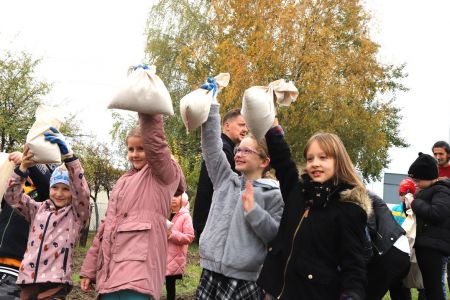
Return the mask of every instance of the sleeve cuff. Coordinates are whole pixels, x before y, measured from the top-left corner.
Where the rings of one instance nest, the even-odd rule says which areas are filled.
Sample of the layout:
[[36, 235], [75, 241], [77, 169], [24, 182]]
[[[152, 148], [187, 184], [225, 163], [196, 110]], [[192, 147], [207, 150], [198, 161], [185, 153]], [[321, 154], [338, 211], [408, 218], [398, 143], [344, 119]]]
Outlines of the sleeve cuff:
[[73, 156], [64, 160], [64, 163], [69, 163], [78, 159], [78, 157], [74, 155], [71, 155]]
[[23, 178], [27, 178], [30, 174], [28, 170], [27, 170], [24, 172], [21, 171], [19, 166], [17, 166], [14, 170], [15, 173], [19, 176]]
[[271, 135], [284, 136], [284, 131], [280, 125], [276, 125], [278, 126], [275, 126], [271, 128], [267, 131], [267, 134]]

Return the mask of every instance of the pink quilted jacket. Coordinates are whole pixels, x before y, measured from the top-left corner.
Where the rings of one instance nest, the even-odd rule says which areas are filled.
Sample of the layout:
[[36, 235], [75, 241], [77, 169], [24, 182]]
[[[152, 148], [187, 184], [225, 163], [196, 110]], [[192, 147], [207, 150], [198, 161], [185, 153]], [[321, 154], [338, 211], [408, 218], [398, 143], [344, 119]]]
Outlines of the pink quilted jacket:
[[72, 201], [70, 205], [57, 209], [50, 199], [43, 202], [36, 202], [23, 192], [22, 183], [25, 179], [14, 173], [5, 194], [5, 200], [31, 223], [27, 246], [21, 265], [17, 283], [22, 284], [40, 283], [47, 282], [72, 284], [72, 261], [74, 248], [80, 232], [89, 218], [89, 192], [88, 185], [83, 175], [83, 170], [78, 159], [66, 163], [71, 182]]
[[168, 238], [168, 246], [167, 265], [166, 276], [172, 275], [183, 274], [185, 270], [188, 249], [188, 245], [194, 240], [194, 231], [191, 217], [189, 213], [189, 202], [182, 196], [182, 207], [178, 213], [176, 213], [171, 222], [173, 223], [172, 232]]
[[96, 290], [100, 295], [128, 289], [152, 296], [159, 300], [166, 273], [167, 241], [166, 220], [169, 214], [170, 201], [176, 192], [185, 190], [185, 183], [183, 174], [178, 164], [171, 159], [170, 150], [165, 139], [162, 115], [153, 115], [139, 114], [143, 146], [148, 162], [141, 170], [130, 170], [119, 179], [111, 192], [106, 216], [98, 231], [82, 265], [80, 276], [89, 278], [96, 283]]

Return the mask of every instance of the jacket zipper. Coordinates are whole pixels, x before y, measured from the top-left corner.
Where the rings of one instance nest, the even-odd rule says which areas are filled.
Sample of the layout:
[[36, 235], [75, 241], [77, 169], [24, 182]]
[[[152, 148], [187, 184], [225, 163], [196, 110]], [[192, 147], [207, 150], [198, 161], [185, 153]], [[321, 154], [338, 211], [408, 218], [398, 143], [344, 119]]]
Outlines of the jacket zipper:
[[65, 251], [63, 265], [64, 275], [66, 275], [67, 265], [68, 260], [69, 248], [65, 248]]
[[286, 274], [289, 263], [292, 255], [294, 244], [295, 239], [298, 232], [303, 222], [304, 218], [307, 218], [309, 214], [310, 209], [308, 206], [305, 211], [303, 215], [298, 224], [293, 236], [292, 240], [290, 253], [286, 262], [284, 270], [283, 282], [283, 286], [281, 291], [277, 298], [278, 299], [280, 299], [284, 292], [286, 281]]
[[42, 250], [42, 248], [45, 238], [45, 236], [48, 226], [51, 216], [54, 213], [50, 213], [47, 219], [42, 236], [42, 238], [39, 249], [36, 262], [35, 265], [36, 269], [35, 270], [35, 274], [34, 278], [33, 283], [36, 283], [37, 277], [38, 277], [39, 263]]
[[[383, 252], [378, 249], [376, 245], [374, 244], [376, 243], [371, 243], [373, 247], [377, 250], [379, 255], [383, 254]], [[381, 240], [383, 237], [378, 231], [377, 231], [377, 234]]]

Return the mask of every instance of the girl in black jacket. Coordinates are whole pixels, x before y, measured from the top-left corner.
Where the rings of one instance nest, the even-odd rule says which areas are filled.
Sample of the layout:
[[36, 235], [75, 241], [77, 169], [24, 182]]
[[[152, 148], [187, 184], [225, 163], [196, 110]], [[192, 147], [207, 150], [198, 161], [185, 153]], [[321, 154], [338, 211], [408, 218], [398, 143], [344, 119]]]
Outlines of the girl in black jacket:
[[275, 126], [265, 134], [272, 165], [279, 181], [285, 207], [278, 233], [270, 245], [258, 282], [267, 294], [267, 298], [312, 300], [343, 299], [365, 299], [366, 269], [364, 258], [365, 228], [371, 207], [365, 187], [354, 171], [354, 167], [339, 137], [333, 134], [323, 133], [314, 135], [307, 144], [304, 153], [306, 164], [306, 173], [299, 177], [296, 163], [292, 159], [289, 147], [283, 136], [283, 131], [280, 126]]
[[416, 232], [416, 238], [414, 246], [418, 264], [421, 271], [427, 299], [438, 300], [445, 299], [441, 281], [443, 273], [442, 267], [445, 256], [450, 256], [450, 180], [438, 180], [438, 169], [436, 160], [430, 155], [419, 153], [419, 157], [414, 162], [411, 166], [408, 172], [410, 177], [415, 181], [416, 186], [420, 189], [415, 195], [411, 203], [411, 207], [416, 216], [417, 225]]

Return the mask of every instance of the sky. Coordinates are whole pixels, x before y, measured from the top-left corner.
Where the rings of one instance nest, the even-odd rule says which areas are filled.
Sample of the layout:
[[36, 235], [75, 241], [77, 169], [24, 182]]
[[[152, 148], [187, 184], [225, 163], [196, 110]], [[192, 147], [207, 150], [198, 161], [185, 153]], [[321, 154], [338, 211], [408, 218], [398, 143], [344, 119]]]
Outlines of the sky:
[[[112, 123], [110, 111], [105, 108], [117, 89], [118, 85], [125, 79], [128, 66], [140, 63], [144, 60], [145, 27], [152, 1], [135, 0], [131, 1], [103, 0], [90, 1], [22, 0], [0, 0], [0, 50], [25, 51], [42, 60], [37, 72], [39, 77], [53, 84], [52, 92], [43, 99], [49, 103], [62, 105], [65, 110], [78, 113], [83, 129], [96, 135], [100, 140], [108, 140]], [[405, 173], [420, 151], [431, 154], [431, 147], [436, 140], [450, 140], [450, 97], [448, 92], [450, 67], [450, 19], [447, 15], [450, 10], [450, 1], [444, 0], [366, 0], [364, 6], [372, 16], [370, 27], [372, 39], [380, 45], [379, 58], [383, 64], [406, 64], [405, 72], [409, 75], [402, 83], [411, 90], [398, 94], [395, 104], [401, 109], [402, 120], [399, 128], [400, 134], [411, 145], [407, 148], [390, 150], [391, 163], [385, 172]], [[382, 183], [371, 183], [370, 188], [382, 195]]]

